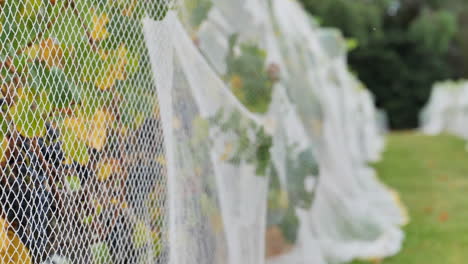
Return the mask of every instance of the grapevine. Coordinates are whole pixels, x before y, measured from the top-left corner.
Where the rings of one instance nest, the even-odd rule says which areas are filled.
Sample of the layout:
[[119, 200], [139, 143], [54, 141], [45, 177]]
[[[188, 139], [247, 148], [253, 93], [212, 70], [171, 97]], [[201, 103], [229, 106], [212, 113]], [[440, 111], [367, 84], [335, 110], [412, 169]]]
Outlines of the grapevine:
[[[102, 255], [99, 248], [109, 248], [109, 259], [117, 258], [115, 246], [116, 230], [123, 223], [134, 223], [126, 228], [131, 234], [145, 228], [154, 234], [154, 243], [162, 243], [157, 226], [144, 226], [132, 208], [140, 206], [127, 190], [129, 181], [137, 183], [141, 175], [164, 169], [155, 157], [143, 157], [149, 151], [139, 148], [131, 149], [131, 145], [153, 137], [152, 144], [162, 150], [162, 142], [153, 140], [161, 137], [160, 130], [150, 131], [150, 127], [159, 121], [157, 100], [148, 57], [145, 47], [141, 21], [146, 16], [162, 20], [169, 8], [164, 0], [107, 1], [103, 0], [2, 0], [0, 4], [0, 139], [1, 145], [0, 206], [1, 234], [13, 232], [18, 239], [10, 240], [25, 246], [15, 263], [39, 263], [47, 260], [53, 255], [61, 255], [74, 262], [83, 260], [79, 251], [83, 250]], [[99, 230], [99, 235], [84, 239], [89, 245], [84, 249], [63, 230], [74, 230], [81, 234], [91, 234], [90, 230]], [[156, 188], [159, 183], [153, 182], [143, 192], [145, 197], [150, 197], [151, 188]], [[13, 258], [10, 251], [0, 251], [0, 259]], [[67, 244], [68, 252], [59, 252], [59, 241]], [[130, 245], [127, 249], [136, 250], [144, 245]], [[138, 164], [142, 168], [128, 170]], [[147, 183], [139, 182], [137, 188]]]

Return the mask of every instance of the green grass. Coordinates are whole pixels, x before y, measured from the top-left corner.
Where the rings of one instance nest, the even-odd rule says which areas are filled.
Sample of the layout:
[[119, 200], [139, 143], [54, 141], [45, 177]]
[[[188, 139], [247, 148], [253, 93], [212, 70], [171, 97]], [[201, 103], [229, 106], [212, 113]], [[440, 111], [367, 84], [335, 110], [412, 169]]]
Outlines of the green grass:
[[[381, 264], [464, 264], [468, 263], [468, 154], [465, 150], [465, 142], [455, 137], [446, 135], [431, 137], [411, 132], [391, 134], [388, 140], [388, 146], [383, 161], [375, 166], [382, 180], [400, 193], [402, 199], [408, 208], [411, 219], [410, 224], [405, 227], [406, 237], [402, 251], [397, 255], [382, 261]], [[356, 261], [352, 264], [360, 264], [365, 262]]]

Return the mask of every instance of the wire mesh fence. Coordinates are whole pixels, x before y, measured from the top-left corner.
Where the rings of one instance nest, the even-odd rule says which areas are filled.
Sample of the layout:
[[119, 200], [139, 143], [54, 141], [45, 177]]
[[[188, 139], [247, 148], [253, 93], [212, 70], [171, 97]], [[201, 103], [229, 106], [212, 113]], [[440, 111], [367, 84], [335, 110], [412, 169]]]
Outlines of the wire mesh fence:
[[156, 92], [140, 20], [147, 16], [157, 20], [163, 18], [170, 5], [164, 1], [38, 0], [0, 0], [1, 135], [0, 240], [0, 263], [117, 263], [158, 263], [166, 259], [165, 249], [166, 181], [163, 141]]

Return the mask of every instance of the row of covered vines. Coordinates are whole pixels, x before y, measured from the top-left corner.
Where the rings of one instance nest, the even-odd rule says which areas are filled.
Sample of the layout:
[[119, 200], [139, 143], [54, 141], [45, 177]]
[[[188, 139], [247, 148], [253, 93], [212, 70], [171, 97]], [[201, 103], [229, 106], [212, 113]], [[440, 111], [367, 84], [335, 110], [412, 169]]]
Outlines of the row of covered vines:
[[367, 163], [379, 159], [383, 144], [384, 117], [374, 108], [372, 96], [348, 70], [346, 64], [346, 42], [336, 30], [321, 29], [297, 2], [278, 0], [262, 1], [197, 0], [185, 2], [162, 22], [145, 21], [145, 30], [158, 91], [167, 147], [169, 191], [169, 236], [170, 260], [179, 263], [291, 263], [299, 262], [322, 263], [346, 262], [356, 258], [374, 259], [393, 255], [399, 251], [403, 235], [399, 227], [408, 221], [397, 195], [379, 182]]
[[333, 263], [359, 258], [384, 257], [398, 252], [402, 237], [399, 226], [406, 221], [396, 196], [377, 181], [367, 162], [377, 160], [383, 145], [382, 128], [370, 94], [346, 68], [346, 43], [337, 31], [319, 28], [294, 0], [195, 0], [174, 2], [163, 0], [0, 0], [0, 263], [233, 263], [294, 263], [298, 261]]

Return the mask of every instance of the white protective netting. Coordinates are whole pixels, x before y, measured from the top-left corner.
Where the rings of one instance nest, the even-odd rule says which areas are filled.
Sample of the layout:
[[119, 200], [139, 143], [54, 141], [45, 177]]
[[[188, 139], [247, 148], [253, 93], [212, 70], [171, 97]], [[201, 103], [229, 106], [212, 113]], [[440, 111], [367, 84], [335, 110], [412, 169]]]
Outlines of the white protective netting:
[[398, 253], [403, 236], [400, 227], [408, 220], [397, 196], [378, 181], [373, 170], [366, 163], [378, 160], [383, 146], [384, 121], [373, 105], [373, 98], [347, 69], [345, 42], [336, 30], [320, 29], [296, 2], [284, 0], [262, 1], [197, 0], [180, 3], [178, 12], [170, 12], [163, 22], [147, 20], [144, 24], [160, 100], [161, 114], [167, 152], [169, 199], [169, 236], [170, 260], [179, 263], [337, 263], [359, 258], [380, 258]]
[[465, 81], [460, 81], [456, 82], [452, 81], [448, 81], [435, 84], [430, 98], [420, 115], [420, 127], [423, 132], [430, 135], [434, 135], [446, 132], [453, 134], [468, 140], [468, 83]]
[[164, 159], [163, 142], [155, 85], [143, 33], [142, 19], [148, 16], [157, 20], [164, 17], [170, 5], [163, 0], [138, 0], [118, 1], [96, 0], [1, 0], [0, 7], [1, 149], [0, 202], [0, 263], [167, 263], [166, 193], [167, 179]]
[[0, 263], [161, 263], [182, 264], [341, 263], [357, 258], [380, 258], [395, 254], [399, 250], [403, 236], [400, 228], [407, 220], [396, 194], [380, 183], [367, 163], [379, 160], [384, 144], [385, 121], [375, 109], [372, 96], [347, 69], [345, 41], [337, 31], [320, 28], [294, 0], [190, 0], [173, 3], [167, 0], [0, 0], [0, 49], [1, 105], [0, 162]]

